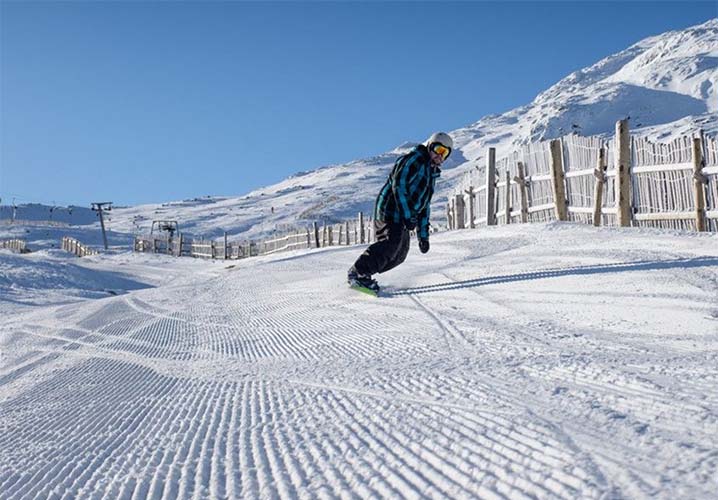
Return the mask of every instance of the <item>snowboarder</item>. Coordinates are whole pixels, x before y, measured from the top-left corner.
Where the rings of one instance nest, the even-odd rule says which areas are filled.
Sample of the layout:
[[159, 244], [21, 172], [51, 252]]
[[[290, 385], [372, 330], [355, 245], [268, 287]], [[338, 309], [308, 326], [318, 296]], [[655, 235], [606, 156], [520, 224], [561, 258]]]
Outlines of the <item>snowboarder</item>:
[[450, 154], [453, 147], [453, 139], [445, 132], [436, 132], [423, 144], [418, 145], [408, 153], [397, 159], [389, 177], [378, 195], [374, 210], [374, 223], [376, 242], [369, 246], [348, 271], [348, 282], [351, 287], [375, 294], [379, 292], [379, 286], [371, 275], [378, 273], [382, 273], [394, 268], [405, 260], [410, 247], [410, 231], [417, 230], [419, 248], [422, 253], [429, 252], [429, 225], [430, 205], [435, 183], [441, 172], [440, 167]]

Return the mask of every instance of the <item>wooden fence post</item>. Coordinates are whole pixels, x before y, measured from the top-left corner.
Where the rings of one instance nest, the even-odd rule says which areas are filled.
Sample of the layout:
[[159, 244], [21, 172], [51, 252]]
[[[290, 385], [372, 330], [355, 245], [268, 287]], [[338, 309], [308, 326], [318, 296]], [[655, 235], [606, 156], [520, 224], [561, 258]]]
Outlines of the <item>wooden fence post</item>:
[[363, 244], [365, 243], [365, 230], [363, 212], [359, 212], [358, 217], [359, 221], [360, 233], [360, 243]]
[[347, 221], [345, 221], [345, 225], [346, 241], [346, 245], [350, 245], [351, 244], [350, 237], [349, 226], [349, 222]]
[[505, 210], [506, 224], [511, 224], [511, 207], [512, 203], [511, 202], [511, 184], [510, 171], [507, 169], [505, 172], [506, 187], [505, 188]]
[[606, 161], [605, 148], [601, 147], [599, 152], [596, 169], [594, 171], [595, 180], [594, 199], [593, 225], [597, 227], [601, 225], [602, 214], [603, 192], [606, 179], [607, 162]]
[[492, 146], [488, 151], [486, 169], [486, 208], [487, 226], [496, 225], [495, 191], [496, 185], [496, 149]]
[[180, 233], [179, 238], [179, 246], [177, 254], [178, 257], [181, 257], [183, 248], [184, 238], [182, 233]]
[[527, 189], [523, 162], [517, 162], [517, 168], [518, 174], [513, 180], [518, 184], [520, 193], [521, 201], [521, 223], [528, 223], [528, 206]]
[[706, 231], [706, 210], [705, 185], [708, 181], [707, 177], [703, 174], [702, 170], [705, 162], [703, 156], [703, 144], [702, 137], [693, 138], [692, 150], [694, 190], [695, 207], [696, 225], [697, 231], [702, 232]]
[[452, 229], [457, 229], [456, 208], [456, 199], [453, 195], [450, 200], [450, 206], [449, 210]]
[[451, 206], [450, 202], [447, 201], [446, 210], [447, 224], [448, 230], [452, 230], [453, 229], [452, 225], [451, 214]]
[[471, 185], [468, 190], [465, 191], [469, 198], [469, 228], [475, 228], [475, 198], [474, 189]]
[[224, 233], [224, 260], [227, 260], [228, 258], [227, 248], [228, 242], [228, 238], [226, 230]]
[[465, 229], [465, 204], [464, 199], [462, 193], [454, 196], [455, 202], [454, 201], [455, 211], [455, 225], [457, 229]]
[[551, 165], [551, 170], [556, 216], [559, 221], [565, 221], [568, 219], [567, 212], [567, 205], [565, 183], [565, 176], [563, 162], [562, 144], [560, 139], [550, 141]]
[[320, 248], [320, 244], [318, 227], [316, 222], [313, 222], [313, 227], [315, 243], [315, 248]]
[[631, 180], [630, 169], [631, 165], [630, 152], [630, 140], [628, 120], [624, 119], [616, 123], [615, 131], [616, 151], [615, 157], [617, 174], [616, 177], [615, 191], [618, 225], [622, 227], [627, 227], [631, 225], [632, 214], [631, 203]]

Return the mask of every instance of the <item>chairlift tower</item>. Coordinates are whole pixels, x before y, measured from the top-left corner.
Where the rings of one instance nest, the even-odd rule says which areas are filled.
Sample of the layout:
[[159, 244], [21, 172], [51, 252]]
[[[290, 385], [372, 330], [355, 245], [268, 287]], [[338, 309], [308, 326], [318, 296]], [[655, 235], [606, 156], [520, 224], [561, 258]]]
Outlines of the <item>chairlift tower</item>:
[[99, 215], [101, 224], [104, 247], [106, 251], [108, 249], [108, 245], [103, 215], [103, 210], [104, 212], [103, 206], [107, 206], [107, 211], [110, 211], [111, 209], [112, 202], [95, 202], [91, 203], [93, 211], [97, 211]]

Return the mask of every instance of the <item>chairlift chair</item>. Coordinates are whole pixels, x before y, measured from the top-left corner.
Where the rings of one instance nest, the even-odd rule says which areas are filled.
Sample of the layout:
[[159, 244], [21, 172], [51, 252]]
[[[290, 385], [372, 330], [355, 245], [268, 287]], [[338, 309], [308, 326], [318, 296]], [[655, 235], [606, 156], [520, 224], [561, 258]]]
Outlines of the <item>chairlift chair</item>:
[[175, 233], [179, 230], [177, 221], [153, 220], [151, 228], [151, 234], [154, 234], [155, 230], [159, 232], [164, 232], [168, 233], [169, 238], [172, 239]]

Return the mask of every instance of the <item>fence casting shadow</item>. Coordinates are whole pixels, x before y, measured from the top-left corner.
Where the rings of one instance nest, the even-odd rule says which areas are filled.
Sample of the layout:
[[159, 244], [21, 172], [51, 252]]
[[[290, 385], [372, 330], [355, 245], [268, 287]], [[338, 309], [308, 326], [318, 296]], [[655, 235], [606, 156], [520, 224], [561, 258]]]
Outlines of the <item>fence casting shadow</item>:
[[718, 266], [718, 257], [698, 257], [692, 258], [651, 261], [637, 261], [633, 262], [587, 266], [539, 271], [499, 276], [494, 276], [462, 281], [456, 281], [432, 285], [387, 291], [386, 296], [396, 296], [444, 291], [466, 288], [470, 288], [493, 284], [542, 279], [566, 276], [601, 274], [621, 272], [655, 270], [714, 266]]

